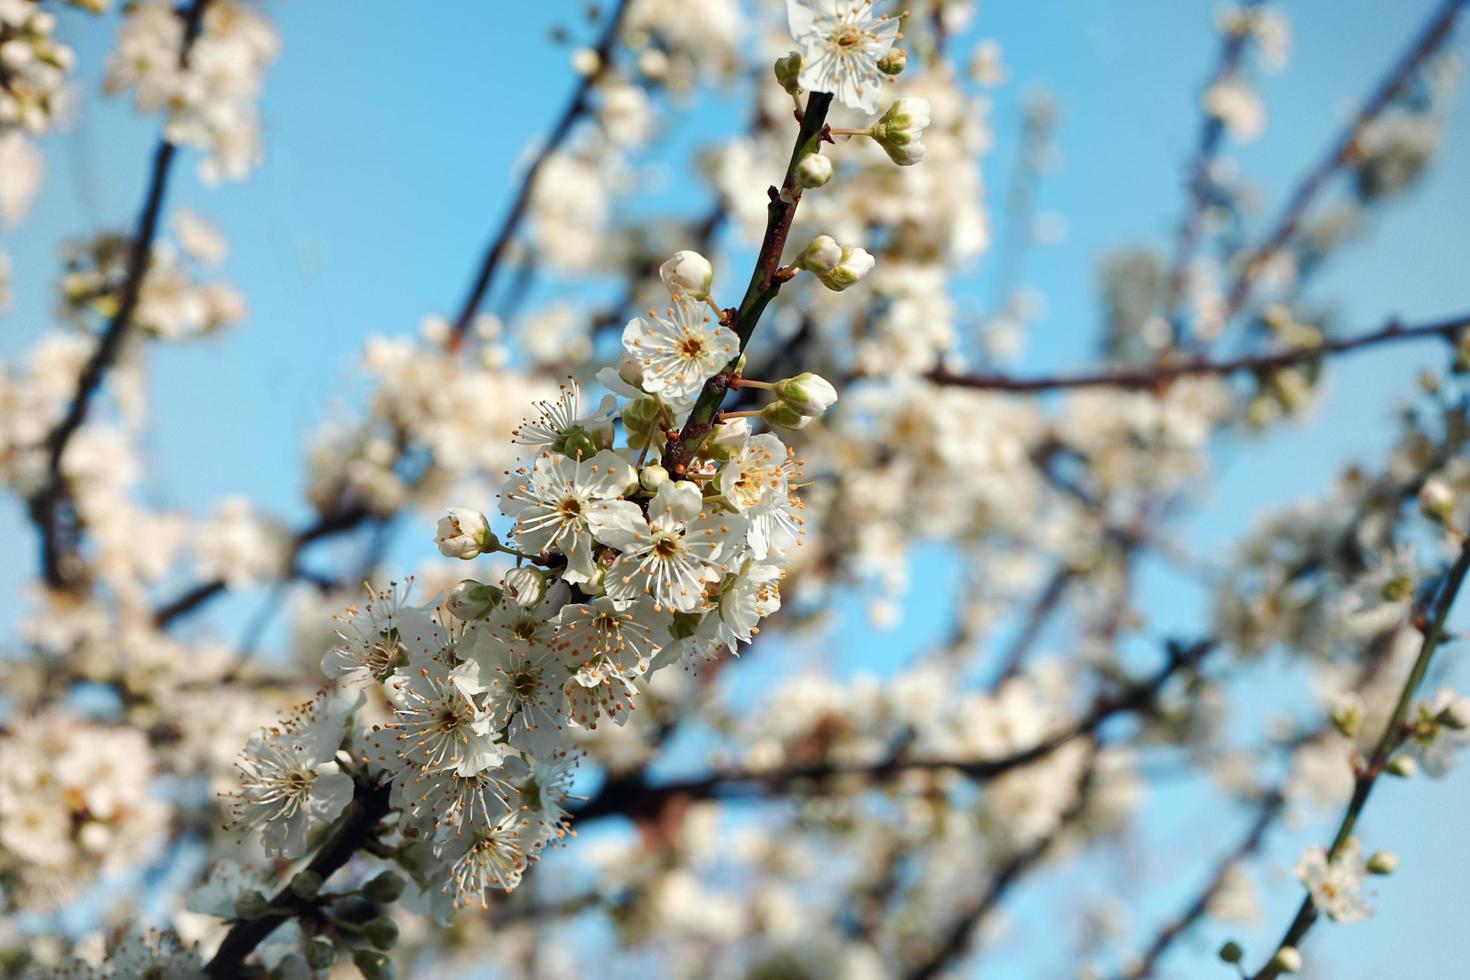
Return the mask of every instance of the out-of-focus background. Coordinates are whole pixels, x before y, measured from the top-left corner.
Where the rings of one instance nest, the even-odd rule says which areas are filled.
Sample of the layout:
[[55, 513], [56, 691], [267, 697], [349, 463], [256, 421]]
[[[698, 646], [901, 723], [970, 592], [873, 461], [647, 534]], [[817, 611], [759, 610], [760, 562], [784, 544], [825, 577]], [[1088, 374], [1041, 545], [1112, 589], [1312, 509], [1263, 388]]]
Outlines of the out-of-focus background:
[[[225, 270], [250, 305], [246, 322], [203, 343], [162, 347], [150, 357], [146, 487], [154, 499], [197, 507], [239, 493], [294, 521], [305, 518], [302, 439], [339, 405], [359, 402], [365, 387], [355, 358], [370, 334], [411, 332], [426, 311], [450, 312], [472, 272], [471, 260], [502, 215], [521, 168], [572, 84], [568, 46], [552, 40], [553, 27], [577, 20], [571, 4], [444, 2], [432, 4], [271, 4], [285, 46], [261, 101], [266, 162], [249, 182], [205, 189], [190, 176], [175, 182], [170, 201], [215, 222], [230, 239]], [[994, 91], [985, 175], [996, 239], [1008, 233], [1003, 199], [1025, 102], [1043, 89], [1055, 103], [1057, 160], [1038, 188], [1039, 209], [1054, 240], [1027, 252], [1020, 280], [1041, 302], [1016, 369], [1047, 372], [1096, 357], [1099, 261], [1112, 248], [1171, 240], [1182, 202], [1181, 174], [1198, 135], [1198, 94], [1219, 46], [1208, 1], [983, 3], [956, 48], [999, 40], [1010, 79]], [[1463, 915], [1470, 766], [1441, 781], [1382, 785], [1360, 828], [1400, 852], [1400, 872], [1372, 884], [1375, 917], [1352, 927], [1323, 924], [1312, 945], [1318, 977], [1381, 977], [1462, 975], [1470, 946]], [[1381, 457], [1391, 438], [1390, 411], [1439, 351], [1403, 346], [1336, 363], [1327, 394], [1308, 418], [1221, 456], [1214, 491], [1180, 540], [1196, 554], [1220, 556], [1262, 510], [1323, 493], [1344, 463]], [[1269, 215], [1433, 7], [1432, 0], [1298, 0], [1285, 8], [1293, 29], [1290, 65], [1260, 85], [1268, 117], [1262, 137], [1231, 152], [1265, 190]], [[1455, 105], [1430, 176], [1390, 208], [1312, 286], [1344, 327], [1369, 329], [1389, 314], [1428, 319], [1464, 308], [1470, 264], [1470, 106]], [[14, 263], [14, 307], [0, 322], [0, 356], [14, 357], [51, 322], [59, 240], [133, 220], [156, 127], [121, 105], [88, 98], [69, 131], [48, 140], [51, 170], [29, 220], [2, 240]], [[1055, 976], [1064, 966], [1049, 938], [1075, 925], [1049, 919], [1050, 899], [1096, 875], [1130, 911], [1139, 935], [1196, 890], [1201, 859], [1233, 840], [1246, 817], [1218, 809], [1204, 793], [1161, 783], [1148, 817], [1158, 848], [1101, 855], [1027, 882], [1005, 909], [1008, 934], [986, 959], [985, 976]], [[833, 636], [835, 670], [891, 676], [944, 630], [955, 564], [940, 546], [918, 557], [896, 626], [872, 630], [855, 598], [850, 623]], [[692, 215], [709, 206], [704, 187], [683, 182], [694, 147], [741, 124], [739, 98], [677, 104], [646, 166], [658, 191], [617, 201], [620, 210], [672, 204]], [[1229, 934], [1254, 951], [1268, 948], [1301, 898], [1289, 864], [1320, 826], [1277, 833], [1268, 851], [1281, 871], [1253, 928], [1204, 927], [1186, 941], [1182, 976], [1216, 976], [1215, 948]], [[28, 604], [36, 547], [20, 503], [0, 501], [0, 622], [13, 623]], [[1148, 598], [1158, 635], [1204, 622], [1202, 594], [1149, 564], [1137, 593]], [[112, 33], [78, 13], [63, 13], [60, 37], [77, 49], [80, 85], [94, 92]], [[395, 537], [385, 564], [412, 570], [435, 554], [427, 514]], [[977, 307], [994, 301], [998, 271], [983, 258], [958, 298]], [[243, 626], [260, 598], [247, 594], [221, 602], [204, 614], [212, 625]], [[747, 255], [735, 247], [716, 282], [721, 297], [741, 288]], [[569, 294], [590, 303], [616, 285], [592, 283]], [[1452, 650], [1442, 670], [1469, 677]], [[267, 637], [263, 656], [286, 639], [281, 627]], [[1257, 723], [1279, 707], [1263, 699]]]

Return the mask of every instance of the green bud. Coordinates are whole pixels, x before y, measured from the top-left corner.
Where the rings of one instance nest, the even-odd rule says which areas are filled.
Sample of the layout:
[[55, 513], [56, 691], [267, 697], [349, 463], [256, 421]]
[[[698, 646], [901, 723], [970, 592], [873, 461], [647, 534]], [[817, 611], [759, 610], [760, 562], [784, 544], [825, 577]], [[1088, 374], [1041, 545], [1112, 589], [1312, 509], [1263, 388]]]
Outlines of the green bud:
[[1355, 694], [1348, 693], [1339, 698], [1332, 708], [1330, 719], [1335, 728], [1345, 737], [1351, 739], [1356, 737], [1362, 722], [1365, 711], [1362, 699]]
[[801, 429], [810, 423], [812, 417], [802, 414], [783, 401], [777, 401], [768, 404], [761, 410], [761, 418], [770, 425], [778, 428], [793, 429]]
[[872, 127], [871, 134], [894, 162], [901, 166], [913, 165], [921, 162], [925, 154], [925, 147], [922, 141], [922, 133], [931, 122], [931, 108], [928, 100], [920, 98], [899, 98]]
[[838, 398], [836, 390], [830, 383], [820, 376], [810, 372], [805, 372], [795, 377], [776, 382], [771, 390], [783, 402], [800, 414], [812, 417], [820, 417]]
[[1369, 857], [1366, 863], [1366, 870], [1370, 873], [1376, 875], [1390, 875], [1397, 869], [1398, 859], [1394, 852], [1379, 850]]
[[290, 881], [290, 891], [298, 898], [304, 900], [310, 900], [315, 898], [323, 885], [323, 879], [321, 875], [308, 869], [297, 873]]
[[1235, 941], [1228, 941], [1219, 948], [1218, 956], [1223, 962], [1232, 964], [1240, 962], [1243, 958], [1243, 950]]
[[554, 450], [574, 459], [589, 458], [606, 446], [602, 445], [596, 434], [577, 424], [568, 427], [559, 439], [551, 446]]
[[406, 885], [406, 879], [394, 871], [384, 871], [372, 878], [362, 886], [361, 893], [364, 898], [375, 903], [386, 904], [396, 901], [404, 892]]
[[645, 491], [656, 492], [658, 488], [668, 481], [670, 475], [664, 467], [658, 464], [651, 464], [643, 468], [639, 474], [639, 484]]
[[1272, 963], [1280, 972], [1297, 973], [1302, 967], [1302, 957], [1296, 948], [1289, 946], [1282, 946], [1273, 957]]
[[362, 928], [362, 934], [373, 946], [381, 950], [390, 950], [396, 945], [399, 935], [399, 929], [393, 918], [389, 916], [378, 916], [365, 924]]
[[896, 76], [902, 73], [906, 65], [906, 52], [902, 49], [895, 48], [890, 50], [876, 62], [878, 69], [889, 76]]
[[651, 441], [658, 432], [663, 419], [663, 407], [657, 399], [650, 397], [633, 400], [624, 406], [621, 417], [624, 427], [628, 434], [630, 445], [641, 446]]
[[1386, 582], [1382, 589], [1382, 595], [1384, 599], [1393, 602], [1399, 601], [1408, 598], [1412, 591], [1412, 581], [1406, 575], [1397, 575]]
[[1405, 755], [1393, 757], [1386, 765], [1384, 770], [1387, 774], [1402, 778], [1410, 778], [1417, 772], [1417, 766], [1412, 757]]
[[270, 912], [270, 902], [263, 893], [257, 890], [251, 890], [239, 894], [235, 901], [235, 916], [242, 921], [252, 921], [263, 917]]
[[1432, 477], [1425, 481], [1418, 494], [1418, 502], [1421, 513], [1432, 520], [1442, 524], [1447, 524], [1452, 516], [1455, 503], [1455, 495], [1453, 490], [1445, 481], [1438, 477]]
[[718, 423], [700, 448], [700, 453], [707, 458], [716, 462], [727, 462], [739, 455], [745, 444], [749, 429], [739, 420]]
[[366, 980], [396, 980], [396, 969], [390, 959], [382, 953], [375, 950], [363, 948], [355, 950], [353, 954], [354, 964]]
[[445, 601], [446, 608], [452, 615], [461, 620], [467, 621], [483, 619], [502, 601], [503, 594], [499, 588], [467, 578], [456, 585]]
[[799, 75], [803, 66], [803, 57], [800, 52], [792, 51], [776, 60], [774, 64], [774, 71], [777, 81], [785, 91], [794, 96], [799, 96], [803, 90], [798, 80]]
[[304, 957], [309, 968], [313, 970], [326, 970], [331, 968], [336, 960], [336, 946], [329, 940], [321, 937], [317, 937], [307, 942], [304, 948]]
[[811, 189], [825, 185], [832, 178], [833, 168], [830, 160], [819, 153], [808, 153], [801, 159], [796, 168], [795, 172], [796, 184], [805, 189]]

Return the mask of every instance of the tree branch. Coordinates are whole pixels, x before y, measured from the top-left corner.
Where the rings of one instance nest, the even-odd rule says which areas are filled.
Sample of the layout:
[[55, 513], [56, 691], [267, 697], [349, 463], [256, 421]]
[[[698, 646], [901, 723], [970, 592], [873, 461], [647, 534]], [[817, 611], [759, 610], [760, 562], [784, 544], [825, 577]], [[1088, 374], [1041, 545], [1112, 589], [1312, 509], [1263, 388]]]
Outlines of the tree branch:
[[[165, 137], [160, 137], [155, 150], [144, 201], [131, 239], [117, 309], [100, 336], [96, 348], [80, 372], [75, 391], [62, 418], [46, 439], [47, 471], [42, 485], [27, 501], [29, 517], [41, 534], [41, 570], [48, 587], [67, 590], [79, 584], [69, 564], [79, 529], [61, 467], [69, 442], [85, 421], [91, 404], [132, 329], [161, 216], [170, 172], [178, 148]], [[199, 34], [208, 0], [194, 0], [179, 14], [185, 23], [178, 61], [181, 68], [186, 67], [191, 46]]]
[[1168, 661], [1152, 675], [1126, 688], [1111, 698], [1102, 698], [1074, 726], [1023, 749], [1000, 756], [972, 760], [909, 758], [896, 754], [878, 763], [848, 766], [825, 762], [784, 767], [765, 771], [729, 771], [698, 778], [651, 786], [641, 773], [628, 778], [608, 780], [586, 803], [572, 812], [578, 823], [613, 815], [639, 817], [659, 814], [672, 800], [732, 799], [758, 797], [785, 790], [796, 784], [854, 775], [873, 781], [886, 781], [910, 772], [952, 770], [978, 781], [990, 780], [1040, 760], [1077, 738], [1092, 737], [1105, 721], [1117, 715], [1150, 707], [1167, 681], [1183, 669], [1194, 669], [1215, 647], [1209, 640], [1186, 647], [1171, 646]]
[[1291, 196], [1266, 239], [1248, 256], [1228, 291], [1223, 320], [1228, 322], [1245, 304], [1261, 270], [1291, 239], [1312, 202], [1335, 174], [1355, 159], [1359, 139], [1407, 85], [1414, 73], [1448, 38], [1467, 0], [1445, 0], [1431, 17], [1409, 48], [1393, 66], [1321, 159], [1307, 174]]
[[1440, 321], [1406, 326], [1395, 319], [1375, 331], [1355, 336], [1325, 340], [1316, 346], [1216, 361], [1200, 356], [1162, 362], [1139, 368], [1124, 368], [1025, 378], [999, 374], [953, 374], [941, 369], [931, 372], [928, 378], [937, 384], [1026, 394], [1068, 389], [1106, 387], [1130, 390], [1161, 390], [1180, 378], [1198, 376], [1223, 376], [1244, 372], [1266, 372], [1378, 346], [1437, 338], [1454, 344], [1460, 333], [1470, 327], [1470, 314], [1463, 314]]
[[[803, 191], [796, 179], [796, 166], [808, 153], [818, 153], [825, 134], [825, 121], [832, 99], [829, 93], [810, 92], [805, 110], [800, 115], [800, 128], [781, 188], [769, 188], [768, 222], [752, 276], [740, 306], [730, 313], [730, 328], [739, 336], [739, 349], [743, 353], [765, 308], [780, 290], [783, 281], [776, 275], [781, 266], [781, 256]], [[686, 473], [696, 447], [713, 429], [718, 412], [731, 382], [737, 359], [706, 382], [681, 432], [665, 448], [661, 464], [678, 479]]]
[[[373, 837], [378, 824], [389, 811], [390, 790], [388, 786], [358, 782], [354, 796], [339, 826], [319, 849], [305, 869], [319, 874], [324, 883]], [[274, 913], [256, 919], [237, 921], [227, 934], [205, 970], [207, 976], [221, 980], [241, 976], [244, 959], [279, 926], [294, 914], [312, 907], [312, 902], [297, 897], [287, 885], [277, 892], [269, 904]]]
[[[1450, 611], [1470, 569], [1470, 539], [1463, 544], [1459, 556], [1442, 583], [1435, 601], [1431, 619], [1415, 662], [1402, 689], [1394, 710], [1367, 765], [1356, 777], [1354, 790], [1327, 854], [1328, 862], [1335, 858], [1351, 835], [1372, 791], [1390, 756], [1402, 744], [1404, 722], [1435, 651], [1445, 636], [1445, 625]], [[1297, 914], [1276, 948], [1298, 946], [1318, 918], [1318, 910], [1309, 893], [1304, 899]], [[1281, 974], [1274, 957], [1254, 975], [1253, 980], [1273, 980]]]
[[576, 87], [545, 142], [532, 161], [523, 178], [515, 198], [485, 254], [476, 277], [454, 321], [448, 346], [451, 351], [457, 350], [492, 284], [496, 273], [529, 205], [536, 181], [545, 163], [564, 143], [577, 122], [590, 107], [590, 97], [611, 61], [611, 53], [631, 0], [619, 0], [594, 49], [598, 59], [596, 70], [580, 77]]

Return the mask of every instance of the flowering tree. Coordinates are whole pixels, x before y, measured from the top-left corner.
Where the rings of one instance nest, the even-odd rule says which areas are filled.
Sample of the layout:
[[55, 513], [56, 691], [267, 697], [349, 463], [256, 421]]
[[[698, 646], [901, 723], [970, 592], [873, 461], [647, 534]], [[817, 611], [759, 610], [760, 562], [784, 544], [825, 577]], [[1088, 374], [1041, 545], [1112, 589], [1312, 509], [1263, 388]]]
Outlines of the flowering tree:
[[[1012, 890], [1044, 873], [1077, 884], [1057, 913], [1091, 923], [1068, 952], [1087, 975], [1206, 971], [1184, 937], [1254, 916], [1271, 837], [1288, 818], [1315, 835], [1274, 889], [1301, 903], [1269, 945], [1226, 942], [1213, 969], [1264, 979], [1304, 968], [1330, 928], [1369, 916], [1367, 876], [1394, 872], [1393, 839], [1357, 827], [1380, 781], [1446, 774], [1470, 728], [1470, 700], [1430, 683], [1470, 561], [1470, 315], [1340, 328], [1308, 287], [1360, 230], [1427, 173], [1453, 89], [1458, 0], [1440, 3], [1273, 215], [1228, 155], [1264, 125], [1255, 79], [1286, 60], [1286, 23], [1261, 2], [1223, 10], [1173, 242], [1105, 256], [1097, 365], [1029, 375], [1011, 366], [1035, 306], [1022, 285], [1057, 115], [1042, 96], [1029, 103], [994, 247], [982, 178], [989, 91], [1006, 81], [998, 43], [973, 44], [968, 2], [917, 0], [903, 11], [861, 0], [618, 0], [577, 29], [571, 97], [538, 142], [456, 312], [362, 352], [371, 392], [359, 412], [324, 425], [308, 446], [310, 522], [295, 528], [241, 496], [200, 515], [151, 503], [139, 452], [149, 350], [240, 324], [246, 300], [221, 276], [225, 239], [203, 219], [167, 206], [172, 182], [247, 180], [265, 151], [254, 104], [281, 46], [264, 5], [242, 0], [41, 3], [0, 0], [0, 223], [18, 226], [39, 186], [77, 61], [61, 37], [117, 21], [103, 84], [159, 128], [136, 224], [63, 246], [57, 328], [0, 371], [0, 471], [40, 542], [28, 609], [6, 648], [0, 783], [0, 966], [7, 975], [214, 977], [546, 972], [930, 977], [982, 963]], [[1386, 457], [1321, 482], [1318, 500], [1269, 511], [1230, 554], [1203, 559], [1178, 546], [1175, 530], [1202, 507], [1221, 453], [1306, 416], [1338, 357], [1415, 342], [1435, 350]], [[1161, 878], [1187, 876], [1196, 888], [1174, 912], [1110, 929], [1093, 859], [1150, 841], [1148, 790], [1160, 765], [1199, 785], [1226, 819]], [[839, 624], [865, 611], [876, 629], [894, 620], [913, 558], [942, 548], [961, 571], [951, 630], [922, 657], [865, 677], [827, 657]], [[713, 204], [695, 218], [612, 206], [684, 103], [712, 90], [750, 103], [701, 154]], [[1180, 633], [1139, 582], [1150, 564], [1201, 590], [1210, 613]], [[230, 592], [263, 598], [240, 643], [194, 624]], [[403, 525], [441, 553], [413, 576], [384, 558], [389, 532]], [[580, 297], [579, 283], [615, 283], [612, 299], [526, 310], [538, 279]], [[999, 294], [981, 313], [966, 313], [964, 275], [993, 262]], [[295, 636], [256, 655], [271, 618], [289, 608]], [[1263, 719], [1263, 690], [1292, 707]]]

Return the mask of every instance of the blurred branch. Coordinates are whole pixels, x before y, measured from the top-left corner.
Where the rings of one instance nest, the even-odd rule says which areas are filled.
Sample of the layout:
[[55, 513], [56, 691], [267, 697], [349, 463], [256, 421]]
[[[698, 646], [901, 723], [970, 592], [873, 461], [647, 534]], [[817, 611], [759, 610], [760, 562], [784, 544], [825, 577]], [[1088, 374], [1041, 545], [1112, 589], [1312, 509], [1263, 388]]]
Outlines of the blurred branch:
[[1270, 793], [1259, 802], [1257, 815], [1240, 841], [1219, 860], [1204, 888], [1182, 913], [1161, 929], [1137, 963], [1129, 967], [1123, 975], [1128, 980], [1137, 980], [1152, 976], [1160, 959], [1192, 926], [1205, 916], [1209, 905], [1224, 886], [1231, 868], [1260, 849], [1269, 830], [1283, 811], [1284, 798], [1278, 789]]
[[795, 784], [856, 775], [877, 782], [920, 771], [955, 771], [977, 781], [988, 780], [1040, 760], [1074, 740], [1094, 735], [1103, 723], [1114, 716], [1151, 707], [1166, 682], [1182, 670], [1195, 668], [1215, 647], [1209, 640], [1186, 647], [1170, 646], [1168, 661], [1152, 675], [1127, 687], [1112, 697], [1099, 698], [1091, 710], [1070, 728], [1026, 748], [1000, 756], [972, 760], [907, 758], [896, 753], [878, 764], [844, 765], [828, 762], [783, 767], [766, 771], [729, 771], [695, 779], [651, 786], [641, 772], [630, 777], [610, 779], [583, 805], [572, 813], [578, 822], [612, 815], [641, 816], [658, 814], [671, 800], [755, 798], [792, 788]]
[[939, 369], [930, 373], [929, 378], [937, 384], [983, 390], [1029, 393], [1068, 389], [1105, 387], [1133, 390], [1158, 390], [1181, 378], [1197, 376], [1222, 376], [1244, 372], [1266, 372], [1377, 346], [1430, 339], [1440, 339], [1454, 344], [1460, 333], [1470, 327], [1470, 313], [1435, 322], [1406, 326], [1395, 319], [1375, 331], [1354, 336], [1325, 340], [1315, 346], [1221, 360], [1200, 356], [1162, 362], [1138, 368], [1106, 369], [1094, 372], [1025, 377], [997, 374], [955, 374]]
[[942, 942], [917, 964], [902, 971], [906, 980], [931, 980], [955, 960], [967, 954], [974, 932], [1000, 904], [1013, 886], [1046, 857], [1054, 845], [1086, 811], [1095, 775], [1095, 765], [1098, 746], [1094, 738], [1090, 755], [1078, 784], [1076, 800], [1061, 817], [1056, 828], [1038, 841], [1009, 858], [993, 875], [987, 888], [976, 902], [956, 916], [943, 936]]
[[1337, 172], [1354, 161], [1360, 138], [1404, 89], [1417, 69], [1442, 46], [1449, 37], [1467, 0], [1445, 0], [1430, 18], [1413, 43], [1394, 65], [1321, 158], [1299, 183], [1265, 239], [1245, 260], [1229, 290], [1222, 320], [1227, 323], [1246, 304], [1259, 273], [1291, 240], [1310, 205]]
[[[160, 137], [155, 150], [144, 201], [128, 247], [127, 262], [116, 311], [101, 334], [95, 349], [78, 376], [76, 389], [62, 418], [46, 439], [47, 471], [41, 486], [27, 501], [30, 519], [41, 533], [41, 572], [48, 586], [65, 590], [78, 585], [68, 567], [80, 531], [61, 467], [69, 442], [84, 422], [93, 399], [117, 359], [132, 328], [160, 219], [171, 168], [178, 148], [165, 137]], [[190, 48], [199, 34], [208, 0], [194, 0], [178, 14], [184, 22], [182, 41], [178, 58], [180, 67], [187, 67]]]
[[[1183, 332], [1180, 305], [1190, 265], [1197, 251], [1210, 198], [1211, 174], [1225, 131], [1224, 119], [1214, 113], [1204, 112], [1197, 148], [1188, 168], [1186, 182], [1187, 200], [1184, 214], [1180, 222], [1164, 300], [1165, 316], [1171, 326], [1176, 346], [1180, 344]], [[1250, 31], [1242, 30], [1225, 34], [1216, 66], [1205, 86], [1205, 91], [1234, 75], [1238, 70], [1250, 38]], [[1263, 0], [1250, 0], [1244, 7], [1249, 10], [1260, 6]]]
[[448, 346], [451, 351], [458, 349], [490, 287], [529, 205], [537, 179], [546, 161], [556, 153], [569, 136], [576, 123], [591, 107], [590, 96], [611, 63], [612, 50], [631, 0], [619, 0], [594, 49], [597, 57], [597, 68], [581, 77], [546, 140], [526, 171], [511, 206], [487, 250], [471, 288], [454, 320]]

